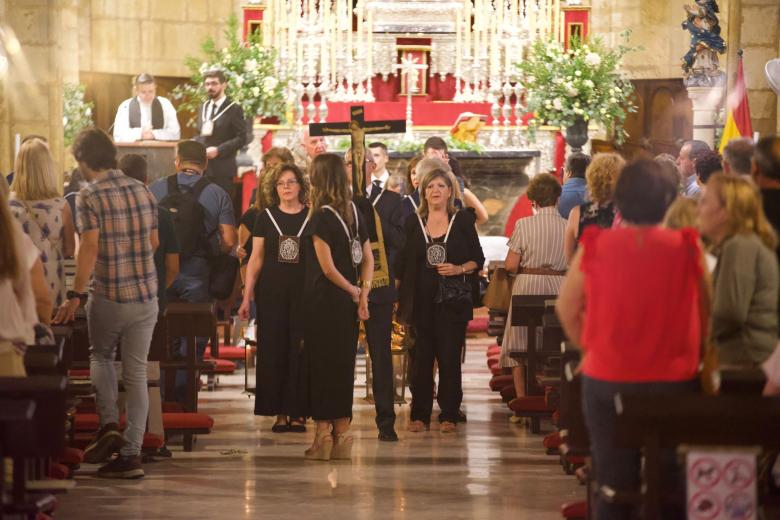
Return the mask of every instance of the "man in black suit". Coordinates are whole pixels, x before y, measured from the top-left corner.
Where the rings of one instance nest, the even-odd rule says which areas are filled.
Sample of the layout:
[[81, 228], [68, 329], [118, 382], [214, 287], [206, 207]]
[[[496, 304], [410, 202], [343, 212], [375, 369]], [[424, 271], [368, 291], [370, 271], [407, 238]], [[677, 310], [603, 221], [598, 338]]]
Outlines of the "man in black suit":
[[[358, 208], [366, 219], [372, 244], [377, 241], [377, 231], [375, 223], [374, 212], [378, 215], [386, 254], [389, 283], [379, 287], [373, 287], [369, 295], [369, 307], [370, 319], [364, 323], [372, 367], [372, 389], [375, 402], [376, 420], [380, 441], [394, 442], [398, 440], [394, 427], [395, 420], [394, 401], [393, 366], [391, 348], [391, 341], [394, 305], [397, 300], [393, 266], [404, 245], [403, 215], [400, 195], [383, 187], [379, 188], [375, 185], [368, 197], [355, 200]], [[369, 152], [366, 156], [366, 179], [370, 185], [377, 165]], [[351, 152], [346, 154], [347, 170], [351, 173]], [[382, 151], [386, 154], [386, 147]]]
[[204, 84], [209, 100], [204, 103], [198, 113], [197, 125], [199, 134], [195, 139], [207, 147], [208, 166], [204, 174], [226, 190], [231, 198], [235, 198], [235, 191], [232, 181], [237, 172], [236, 156], [238, 152], [247, 142], [247, 126], [241, 106], [227, 97], [225, 93], [227, 82], [223, 71], [216, 69], [204, 73]]

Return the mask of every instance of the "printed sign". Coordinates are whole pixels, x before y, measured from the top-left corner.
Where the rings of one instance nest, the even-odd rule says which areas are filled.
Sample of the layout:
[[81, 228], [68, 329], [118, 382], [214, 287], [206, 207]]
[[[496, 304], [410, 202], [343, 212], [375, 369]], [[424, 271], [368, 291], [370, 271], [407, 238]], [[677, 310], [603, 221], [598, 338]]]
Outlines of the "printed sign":
[[690, 451], [687, 456], [687, 507], [689, 520], [755, 520], [757, 505], [756, 478], [756, 461], [755, 454], [748, 452], [714, 452]]

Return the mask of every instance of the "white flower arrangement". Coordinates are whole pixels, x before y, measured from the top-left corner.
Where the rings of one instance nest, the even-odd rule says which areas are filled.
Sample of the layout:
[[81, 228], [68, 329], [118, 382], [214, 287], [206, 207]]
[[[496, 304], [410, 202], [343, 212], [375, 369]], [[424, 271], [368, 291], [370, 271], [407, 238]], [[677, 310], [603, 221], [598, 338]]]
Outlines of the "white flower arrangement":
[[[520, 81], [526, 92], [527, 110], [535, 115], [528, 123], [532, 134], [538, 126], [545, 124], [566, 128], [581, 120], [601, 123], [612, 127], [615, 139], [620, 144], [626, 135], [623, 125], [627, 114], [636, 110], [631, 101], [634, 90], [621, 68], [621, 59], [626, 53], [636, 49], [621, 45], [616, 49], [609, 49], [600, 38], [592, 38], [587, 44], [573, 37], [566, 50], [560, 42], [538, 40], [531, 46], [528, 58], [517, 64], [521, 77]], [[624, 34], [624, 43], [627, 42], [629, 32]]]

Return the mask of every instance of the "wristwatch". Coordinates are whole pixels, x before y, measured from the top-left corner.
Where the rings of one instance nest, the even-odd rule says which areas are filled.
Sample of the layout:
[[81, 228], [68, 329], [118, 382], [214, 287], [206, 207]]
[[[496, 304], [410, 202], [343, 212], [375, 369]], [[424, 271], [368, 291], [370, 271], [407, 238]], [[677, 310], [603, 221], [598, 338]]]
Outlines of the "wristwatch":
[[69, 300], [76, 298], [78, 298], [80, 301], [82, 303], [86, 301], [88, 297], [88, 293], [79, 293], [75, 291], [71, 290], [66, 291], [66, 298]]

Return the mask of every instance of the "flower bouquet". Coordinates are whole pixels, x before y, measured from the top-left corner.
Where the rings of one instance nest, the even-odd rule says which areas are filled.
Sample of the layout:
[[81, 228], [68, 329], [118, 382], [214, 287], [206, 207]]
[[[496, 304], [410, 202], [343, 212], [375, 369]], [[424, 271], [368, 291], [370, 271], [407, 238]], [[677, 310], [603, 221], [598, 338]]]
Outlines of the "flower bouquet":
[[205, 39], [201, 47], [205, 60], [192, 57], [187, 57], [185, 62], [191, 72], [190, 82], [176, 87], [172, 94], [173, 98], [181, 101], [178, 110], [196, 112], [207, 96], [203, 84], [203, 75], [210, 70], [219, 69], [223, 71], [228, 83], [226, 94], [234, 101], [241, 106], [248, 119], [255, 116], [284, 118], [286, 110], [285, 90], [289, 78], [279, 76], [275, 68], [276, 53], [274, 49], [264, 48], [261, 43], [262, 38], [259, 32], [252, 33], [244, 43], [238, 36], [238, 21], [234, 15], [228, 21], [224, 32], [227, 43], [224, 48], [219, 49], [212, 38]]
[[637, 111], [630, 99], [635, 89], [622, 70], [622, 59], [625, 54], [636, 49], [627, 46], [628, 32], [623, 34], [624, 43], [613, 49], [608, 48], [600, 38], [593, 38], [585, 43], [575, 37], [570, 40], [568, 51], [561, 42], [538, 40], [531, 46], [528, 59], [517, 64], [521, 82], [526, 92], [527, 110], [535, 115], [529, 122], [529, 130], [532, 134], [542, 124], [566, 128], [585, 125], [590, 121], [610, 126], [616, 141], [621, 144], [627, 135], [623, 126], [627, 113]]
[[85, 85], [65, 83], [63, 91], [63, 119], [64, 143], [66, 147], [71, 145], [77, 134], [87, 127], [93, 126], [93, 121], [92, 116], [94, 107], [93, 103], [85, 101]]

